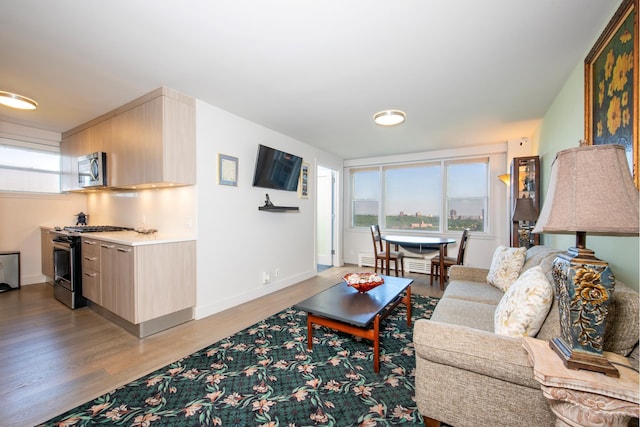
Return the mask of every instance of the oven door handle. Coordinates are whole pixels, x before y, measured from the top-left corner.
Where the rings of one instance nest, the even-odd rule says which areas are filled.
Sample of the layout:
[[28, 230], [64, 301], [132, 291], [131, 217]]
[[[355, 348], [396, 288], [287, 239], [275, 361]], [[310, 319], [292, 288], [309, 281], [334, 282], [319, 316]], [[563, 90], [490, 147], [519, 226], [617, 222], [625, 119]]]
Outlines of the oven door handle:
[[53, 247], [56, 248], [69, 251], [70, 249], [71, 251], [71, 244], [67, 242], [62, 242], [53, 240]]

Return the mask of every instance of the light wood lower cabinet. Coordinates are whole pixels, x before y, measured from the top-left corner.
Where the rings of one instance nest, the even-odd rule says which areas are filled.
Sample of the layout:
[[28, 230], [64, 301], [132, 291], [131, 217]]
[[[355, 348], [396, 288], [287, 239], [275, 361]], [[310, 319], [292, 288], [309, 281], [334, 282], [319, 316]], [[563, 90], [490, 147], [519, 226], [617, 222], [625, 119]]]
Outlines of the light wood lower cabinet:
[[136, 324], [135, 307], [136, 303], [135, 296], [135, 286], [133, 273], [134, 269], [134, 247], [130, 246], [117, 245], [109, 242], [103, 242], [100, 246], [101, 272], [102, 292], [102, 306], [113, 313], [132, 323]]
[[100, 272], [101, 268], [100, 251], [100, 242], [91, 238], [81, 238], [82, 270], [82, 293], [84, 297], [98, 304], [102, 304], [101, 279]]
[[[83, 295], [110, 312], [135, 325], [175, 313], [195, 306], [196, 283], [195, 276], [195, 241], [132, 246], [119, 244], [92, 238], [83, 237]], [[94, 251], [98, 248], [98, 254]]]
[[41, 228], [41, 270], [42, 274], [46, 276], [48, 282], [52, 282], [54, 277], [53, 248], [53, 244], [52, 240], [54, 236], [49, 229]]

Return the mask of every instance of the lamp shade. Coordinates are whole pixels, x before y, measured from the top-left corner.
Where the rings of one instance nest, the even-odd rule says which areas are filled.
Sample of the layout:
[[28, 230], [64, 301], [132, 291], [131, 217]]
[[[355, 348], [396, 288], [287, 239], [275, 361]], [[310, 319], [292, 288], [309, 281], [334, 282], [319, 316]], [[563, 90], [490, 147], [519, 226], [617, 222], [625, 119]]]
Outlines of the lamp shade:
[[568, 233], [585, 232], [608, 235], [639, 235], [639, 194], [633, 182], [625, 154], [624, 146], [608, 144], [577, 147], [558, 152], [551, 168], [550, 182], [541, 212], [535, 227], [532, 233]]
[[533, 199], [529, 197], [525, 197], [516, 199], [516, 204], [513, 213], [512, 217], [512, 221], [535, 221], [538, 217], [538, 212], [535, 206], [534, 207]]

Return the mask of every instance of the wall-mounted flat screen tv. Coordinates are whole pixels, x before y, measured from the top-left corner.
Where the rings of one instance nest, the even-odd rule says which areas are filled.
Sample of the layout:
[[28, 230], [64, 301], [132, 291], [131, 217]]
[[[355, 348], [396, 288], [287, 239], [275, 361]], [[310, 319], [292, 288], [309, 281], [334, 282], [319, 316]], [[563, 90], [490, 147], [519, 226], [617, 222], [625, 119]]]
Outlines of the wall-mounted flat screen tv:
[[253, 186], [290, 191], [297, 191], [300, 172], [302, 161], [301, 157], [262, 145], [259, 145], [255, 171], [254, 175]]

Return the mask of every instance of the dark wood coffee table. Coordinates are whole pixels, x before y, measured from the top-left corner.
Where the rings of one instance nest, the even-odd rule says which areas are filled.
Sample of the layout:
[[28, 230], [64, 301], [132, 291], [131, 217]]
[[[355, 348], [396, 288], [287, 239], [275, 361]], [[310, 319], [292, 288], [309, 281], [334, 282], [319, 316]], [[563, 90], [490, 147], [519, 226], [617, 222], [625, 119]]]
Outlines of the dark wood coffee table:
[[381, 320], [388, 316], [399, 303], [404, 303], [407, 308], [407, 325], [411, 327], [411, 289], [412, 279], [383, 276], [385, 283], [365, 293], [359, 293], [354, 288], [347, 285], [344, 281], [299, 303], [295, 304], [294, 308], [307, 312], [308, 348], [312, 350], [313, 342], [313, 324], [320, 325], [343, 332], [371, 340], [374, 344], [374, 371], [379, 373], [379, 329]]

